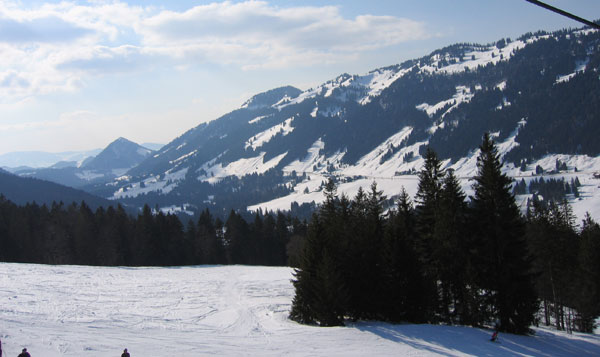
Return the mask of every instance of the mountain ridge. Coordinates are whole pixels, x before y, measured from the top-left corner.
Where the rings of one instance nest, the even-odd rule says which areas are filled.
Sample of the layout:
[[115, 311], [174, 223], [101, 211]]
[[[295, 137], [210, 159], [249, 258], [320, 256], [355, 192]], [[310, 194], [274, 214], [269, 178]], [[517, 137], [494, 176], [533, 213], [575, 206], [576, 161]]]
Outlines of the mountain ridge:
[[373, 70], [364, 75], [343, 74], [314, 88], [300, 92], [292, 87], [282, 87], [256, 95], [239, 108], [219, 118], [191, 129], [166, 145], [117, 181], [90, 189], [112, 199], [141, 203], [143, 199], [157, 205], [189, 204], [196, 207], [286, 209], [283, 205], [269, 203], [285, 200], [288, 210], [293, 202], [320, 202], [320, 183], [331, 176], [340, 182], [342, 191], [352, 194], [359, 185], [368, 186], [367, 180], [394, 181], [394, 185], [382, 182], [391, 197], [404, 185], [414, 192], [414, 173], [421, 168], [423, 148], [430, 145], [444, 161], [446, 167], [455, 169], [461, 177], [472, 177], [475, 168], [473, 159], [484, 131], [492, 133], [507, 161], [506, 170], [516, 177], [535, 173], [537, 165], [545, 165], [545, 172], [552, 171], [553, 161], [561, 159], [572, 172], [586, 168], [587, 173], [598, 170], [594, 159], [600, 152], [600, 145], [593, 138], [600, 134], [600, 127], [592, 120], [600, 109], [598, 71], [600, 67], [599, 35], [595, 30], [575, 29], [548, 33], [542, 32], [526, 34], [515, 40], [503, 39], [487, 45], [459, 44], [448, 46], [421, 58]]
[[93, 209], [101, 207], [116, 206], [117, 203], [91, 194], [87, 192], [52, 182], [28, 177], [21, 177], [4, 170], [0, 169], [0, 195], [13, 202], [19, 205], [31, 204], [33, 203], [51, 205], [54, 203], [64, 203], [68, 205], [74, 202], [78, 204], [85, 200], [87, 205]]
[[101, 150], [94, 156], [89, 156], [79, 161], [60, 161], [55, 163], [51, 166], [42, 168], [27, 168], [29, 167], [9, 169], [12, 172], [23, 177], [31, 177], [53, 182], [75, 188], [83, 188], [88, 185], [96, 183], [106, 183], [123, 174], [128, 170], [137, 165], [153, 152], [151, 149], [146, 148], [127, 139], [120, 137], [112, 142], [105, 148]]

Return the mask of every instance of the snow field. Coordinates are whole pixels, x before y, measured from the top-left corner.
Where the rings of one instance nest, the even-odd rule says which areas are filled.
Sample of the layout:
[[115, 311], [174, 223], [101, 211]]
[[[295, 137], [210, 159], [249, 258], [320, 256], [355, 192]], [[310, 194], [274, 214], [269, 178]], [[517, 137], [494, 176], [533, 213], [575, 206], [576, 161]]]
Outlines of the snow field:
[[[412, 145], [398, 149], [396, 153], [384, 160], [382, 160], [391, 147], [400, 146], [404, 139], [410, 135], [412, 128], [407, 126], [391, 136], [381, 144], [357, 161], [356, 165], [346, 165], [340, 162], [346, 152], [339, 152], [329, 157], [320, 154], [325, 145], [320, 138], [307, 150], [307, 154], [303, 160], [296, 160], [282, 170], [288, 174], [295, 170], [297, 174], [307, 173], [308, 178], [297, 185], [292, 193], [286, 196], [249, 206], [246, 209], [253, 211], [260, 209], [264, 211], [289, 210], [293, 201], [299, 204], [314, 202], [319, 203], [325, 199], [319, 187], [332, 176], [342, 179], [337, 188], [338, 195], [343, 193], [349, 197], [354, 197], [361, 186], [366, 192], [374, 181], [387, 197], [399, 195], [403, 187], [412, 199], [416, 196], [418, 185], [418, 175], [396, 175], [397, 172], [420, 171], [425, 160], [418, 153], [419, 147], [429, 141], [418, 142]], [[524, 178], [527, 184], [534, 179], [564, 179], [568, 183], [577, 177], [582, 185], [579, 189], [581, 198], [567, 197], [576, 218], [576, 223], [580, 224], [588, 211], [594, 220], [600, 223], [600, 179], [594, 178], [594, 174], [600, 173], [600, 157], [592, 157], [580, 155], [551, 154], [527, 165], [527, 170], [522, 171], [511, 163], [505, 163], [503, 171], [517, 182]], [[477, 175], [477, 158], [480, 150], [476, 150], [452, 164], [449, 159], [442, 162], [443, 169], [453, 169], [468, 199], [474, 193], [472, 188], [473, 182], [472, 178]], [[505, 140], [497, 143], [498, 153], [503, 156], [519, 144], [515, 140], [519, 130], [528, 123], [523, 119]], [[556, 159], [565, 163], [570, 170], [557, 173], [550, 173], [555, 169]], [[517, 202], [524, 212], [526, 208], [526, 201], [531, 195], [517, 196]], [[539, 164], [546, 173], [540, 176], [535, 174], [535, 168]], [[413, 158], [407, 161], [403, 160], [404, 155], [413, 153]], [[328, 172], [327, 163], [335, 168], [334, 172]], [[500, 133], [491, 133], [495, 139]]]
[[202, 356], [207, 355], [234, 356], [316, 356], [364, 356], [368, 355], [431, 356], [600, 356], [600, 336], [579, 334], [569, 335], [546, 329], [537, 329], [534, 337], [500, 335], [500, 344], [488, 342], [490, 331], [476, 328], [426, 325], [394, 325], [378, 322], [359, 322], [346, 327], [324, 328], [300, 325], [287, 319], [293, 295], [292, 269], [283, 267], [213, 266], [149, 268], [54, 266], [0, 263], [0, 335], [5, 356], [16, 356], [24, 346], [36, 357], [79, 356], [117, 356], [127, 347], [132, 356]]

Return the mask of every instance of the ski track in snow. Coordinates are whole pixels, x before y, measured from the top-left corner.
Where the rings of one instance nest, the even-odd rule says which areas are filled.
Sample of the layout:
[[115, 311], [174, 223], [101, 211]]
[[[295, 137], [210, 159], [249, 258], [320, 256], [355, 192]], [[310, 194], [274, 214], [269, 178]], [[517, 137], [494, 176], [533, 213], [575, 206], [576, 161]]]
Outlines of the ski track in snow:
[[348, 327], [322, 328], [297, 324], [287, 318], [293, 296], [292, 269], [281, 267], [213, 266], [157, 268], [145, 268], [60, 266], [0, 263], [0, 335], [5, 356], [16, 356], [24, 346], [35, 356], [51, 357], [64, 356], [117, 356], [127, 347], [133, 356], [200, 356], [209, 355], [232, 356], [278, 356], [282, 355], [303, 356], [359, 356], [376, 355], [423, 356], [600, 356], [600, 335], [569, 334], [538, 328], [534, 337], [500, 334], [500, 344], [489, 343], [490, 330], [434, 325], [394, 325], [378, 322], [350, 323]]

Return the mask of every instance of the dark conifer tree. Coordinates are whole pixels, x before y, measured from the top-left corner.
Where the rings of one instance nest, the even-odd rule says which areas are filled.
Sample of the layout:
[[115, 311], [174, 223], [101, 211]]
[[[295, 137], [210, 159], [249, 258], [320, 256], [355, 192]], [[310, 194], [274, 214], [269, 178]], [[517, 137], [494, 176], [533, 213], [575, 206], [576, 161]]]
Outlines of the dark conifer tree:
[[324, 189], [325, 201], [319, 211], [315, 214], [308, 228], [308, 232], [299, 268], [295, 269], [295, 279], [293, 283], [296, 289], [296, 293], [292, 303], [291, 318], [302, 323], [310, 323], [317, 322], [322, 326], [329, 326], [342, 325], [349, 306], [348, 294], [342, 260], [346, 253], [344, 244], [343, 225], [344, 221], [340, 219], [344, 214], [340, 208], [340, 201], [337, 196], [335, 183], [330, 179]]
[[183, 225], [176, 215], [172, 214], [167, 214], [165, 217], [165, 224], [164, 233], [162, 234], [162, 238], [165, 242], [165, 257], [162, 265], [173, 266], [186, 265], [185, 257], [186, 253], [184, 249], [184, 241], [185, 243]]
[[415, 323], [429, 322], [432, 318], [431, 306], [436, 299], [435, 293], [435, 287], [427, 286], [428, 280], [424, 279], [424, 270], [415, 249], [416, 231], [416, 217], [409, 196], [403, 188], [399, 198], [397, 211], [391, 211], [388, 218], [382, 245], [382, 253], [381, 257], [382, 265], [382, 313], [385, 319], [395, 322], [405, 321]]
[[346, 275], [345, 279], [349, 293], [349, 304], [348, 308], [349, 314], [355, 320], [367, 317], [367, 305], [373, 303], [369, 298], [369, 292], [367, 287], [370, 283], [368, 280], [370, 267], [367, 264], [366, 253], [364, 249], [368, 243], [370, 233], [367, 221], [367, 196], [361, 186], [355, 197], [352, 201], [349, 208], [346, 197], [340, 205], [345, 216], [349, 214], [345, 219], [340, 214], [340, 218], [345, 220], [338, 223], [343, 230], [342, 237], [344, 241], [346, 256], [343, 260], [343, 270]]
[[317, 266], [321, 258], [321, 253], [324, 247], [323, 234], [323, 226], [318, 214], [314, 213], [308, 228], [306, 239], [300, 259], [298, 268], [294, 269], [294, 279], [292, 282], [295, 288], [295, 292], [290, 313], [290, 318], [295, 321], [305, 324], [311, 324], [315, 323], [320, 319], [316, 312], [317, 278]]
[[372, 183], [371, 190], [367, 195], [360, 187], [354, 200], [349, 203], [343, 195], [338, 206], [340, 207], [339, 224], [342, 230], [340, 247], [346, 251], [346, 256], [343, 260], [343, 272], [346, 276], [345, 280], [350, 296], [349, 313], [353, 319], [368, 318], [372, 319], [380, 317], [381, 303], [381, 241], [383, 233], [383, 219], [382, 214], [384, 197], [382, 192], [377, 189], [376, 183]]
[[131, 265], [133, 260], [131, 244], [131, 238], [133, 234], [133, 221], [127, 214], [124, 208], [119, 203], [115, 212], [114, 222], [116, 233], [116, 240], [119, 253], [119, 265]]
[[489, 319], [500, 319], [500, 330], [521, 334], [528, 333], [537, 308], [537, 299], [533, 285], [530, 260], [524, 236], [524, 224], [514, 198], [510, 191], [511, 179], [502, 172], [502, 165], [496, 146], [487, 132], [483, 138], [477, 162], [478, 171], [474, 186], [475, 195], [472, 199], [473, 209], [472, 224], [475, 228], [477, 265], [478, 284], [484, 293], [485, 301], [489, 307]]
[[133, 240], [132, 245], [132, 265], [138, 266], [155, 264], [151, 261], [155, 255], [156, 248], [153, 245], [152, 235], [155, 234], [156, 230], [154, 217], [150, 208], [148, 205], [144, 205], [141, 215], [138, 215], [135, 223]]
[[578, 313], [576, 324], [579, 331], [583, 332], [592, 333], [595, 326], [595, 321], [600, 315], [600, 226], [595, 221], [591, 219], [590, 215], [586, 214], [580, 235], [580, 242], [578, 255], [579, 269], [576, 280], [577, 282], [575, 289], [576, 293], [574, 304]]
[[227, 250], [227, 262], [230, 264], [248, 264], [251, 256], [253, 255], [249, 243], [249, 228], [247, 222], [239, 214], [232, 210], [231, 211], [225, 225], [225, 229], [224, 238]]
[[421, 253], [424, 263], [428, 263], [431, 258], [433, 239], [433, 232], [437, 215], [439, 212], [439, 206], [442, 189], [442, 182], [445, 172], [441, 168], [441, 163], [436, 154], [432, 149], [428, 147], [424, 158], [425, 160], [424, 165], [418, 176], [419, 178], [418, 190], [416, 195], [417, 231], [419, 235], [421, 248]]
[[[75, 256], [75, 264], [81, 264], [98, 265], [98, 261], [96, 259], [96, 254], [95, 247], [97, 247], [97, 228], [95, 224], [94, 215], [90, 208], [83, 201], [79, 206], [78, 211], [75, 215], [75, 219], [73, 223], [72, 233], [71, 234]], [[73, 211], [77, 210], [77, 205], [73, 203]]]
[[267, 245], [265, 231], [263, 223], [262, 213], [257, 211], [254, 216], [254, 220], [250, 227], [250, 232], [249, 236], [244, 238], [248, 241], [246, 245], [249, 249], [249, 250], [245, 252], [248, 258], [247, 263], [253, 265], [264, 264], [267, 257]]
[[468, 216], [466, 198], [453, 171], [449, 170], [443, 180], [439, 201], [439, 206], [434, 225], [432, 258], [436, 268], [440, 288], [439, 292], [441, 300], [440, 311], [442, 318], [451, 323], [458, 323], [475, 325], [479, 324], [478, 302], [475, 295], [474, 278], [471, 262], [470, 248], [472, 244], [467, 222]]
[[67, 264], [70, 260], [75, 260], [74, 251], [74, 242], [73, 235], [68, 233], [72, 230], [72, 223], [76, 220], [75, 209], [68, 224], [64, 224], [66, 214], [62, 202], [59, 204], [53, 202], [50, 211], [45, 205], [39, 206], [35, 203], [26, 205], [24, 210], [17, 210], [15, 220], [17, 231], [17, 236], [24, 249], [23, 251], [25, 262], [43, 263], [47, 262], [51, 264]]
[[[281, 211], [277, 212], [275, 231], [276, 235], [272, 250], [273, 250], [273, 264], [279, 266], [283, 266], [287, 264], [287, 255], [286, 248], [290, 240], [290, 237], [293, 230], [293, 226], [291, 226], [291, 217], [284, 215]], [[292, 227], [292, 232], [290, 230]]]
[[381, 318], [381, 299], [383, 284], [381, 277], [382, 275], [382, 261], [381, 259], [382, 241], [384, 230], [383, 205], [387, 198], [383, 195], [383, 191], [378, 190], [376, 182], [372, 182], [366, 204], [366, 220], [367, 234], [362, 244], [363, 258], [363, 263], [361, 264], [364, 268], [362, 275], [366, 281], [364, 293], [366, 297], [364, 304], [365, 310], [370, 318]]
[[560, 206], [552, 201], [544, 206], [536, 202], [528, 214], [527, 238], [530, 249], [535, 255], [533, 267], [536, 274], [536, 287], [538, 296], [542, 299], [544, 311], [544, 322], [548, 325], [553, 321], [558, 329], [568, 329], [571, 325], [565, 319], [564, 306], [573, 305], [569, 303], [575, 293], [573, 282], [576, 278], [578, 241], [573, 218], [570, 208], [565, 200]]
[[[436, 223], [440, 212], [440, 207], [443, 184], [443, 179], [445, 175], [445, 171], [441, 168], [441, 163], [437, 155], [432, 149], [428, 147], [425, 154], [425, 160], [423, 168], [419, 173], [419, 182], [416, 197], [417, 236], [418, 238], [415, 242], [415, 246], [425, 272], [426, 285], [435, 287], [435, 290], [440, 290], [439, 283], [440, 267], [435, 257], [436, 245], [440, 243], [436, 241], [435, 232]], [[444, 312], [440, 310], [441, 303], [435, 300], [431, 309], [436, 310], [438, 316]], [[435, 295], [439, 297], [440, 293]]]
[[101, 265], [108, 265], [113, 266], [118, 265], [122, 265], [122, 260], [119, 249], [119, 237], [116, 222], [116, 210], [111, 206], [106, 209], [106, 211], [101, 207], [96, 210], [95, 217], [96, 225], [98, 228], [98, 238], [96, 247], [98, 263]]
[[225, 255], [222, 236], [217, 232], [222, 232], [222, 224], [220, 220], [213, 222], [213, 218], [208, 208], [201, 212], [197, 225], [198, 233], [198, 246], [196, 250], [201, 256], [201, 262], [204, 264], [220, 264], [225, 263]]
[[193, 265], [202, 264], [201, 259], [202, 255], [198, 237], [197, 227], [194, 221], [190, 219], [188, 222], [184, 236], [184, 260], [186, 265]]
[[267, 265], [272, 266], [277, 264], [276, 262], [278, 259], [278, 249], [283, 249], [283, 245], [280, 245], [277, 237], [276, 226], [276, 222], [274, 218], [271, 214], [268, 214], [264, 217], [261, 234], [262, 250], [258, 264], [263, 265]]

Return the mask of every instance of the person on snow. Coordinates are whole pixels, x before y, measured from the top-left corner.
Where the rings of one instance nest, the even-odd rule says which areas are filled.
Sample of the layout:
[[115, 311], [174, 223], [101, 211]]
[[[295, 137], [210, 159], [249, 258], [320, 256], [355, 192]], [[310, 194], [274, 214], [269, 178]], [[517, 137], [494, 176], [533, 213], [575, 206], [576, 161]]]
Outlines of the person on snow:
[[22, 352], [17, 356], [20, 357], [30, 357], [32, 356], [28, 353], [27, 348], [23, 348]]
[[127, 348], [125, 348], [122, 355], [120, 356], [123, 357], [130, 357], [130, 353], [129, 355]]
[[500, 326], [500, 321], [497, 319], [494, 324], [494, 331], [490, 339], [490, 341], [494, 342], [497, 340]]

